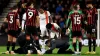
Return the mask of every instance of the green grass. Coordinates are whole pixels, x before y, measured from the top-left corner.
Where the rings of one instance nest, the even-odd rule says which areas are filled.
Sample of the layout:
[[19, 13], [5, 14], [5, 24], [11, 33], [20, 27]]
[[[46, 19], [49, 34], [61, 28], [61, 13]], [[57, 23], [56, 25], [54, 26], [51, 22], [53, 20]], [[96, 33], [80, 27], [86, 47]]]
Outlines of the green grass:
[[[97, 47], [96, 50], [96, 54], [94, 55], [89, 55], [91, 54], [86, 55], [85, 53], [88, 51], [88, 47], [83, 47], [82, 52], [82, 54], [80, 55], [73, 55], [69, 54], [71, 55], [67, 54], [56, 54], [58, 49], [56, 49], [52, 52], [55, 54], [45, 54], [42, 56], [100, 56], [100, 47]], [[21, 54], [11, 55], [10, 54], [8, 55], [4, 54], [0, 54], [0, 56], [27, 56], [25, 54]], [[4, 46], [0, 46], [0, 53], [3, 52], [5, 52], [6, 51], [6, 47]], [[33, 54], [30, 56], [39, 56], [37, 54]], [[16, 48], [18, 48], [17, 46]]]

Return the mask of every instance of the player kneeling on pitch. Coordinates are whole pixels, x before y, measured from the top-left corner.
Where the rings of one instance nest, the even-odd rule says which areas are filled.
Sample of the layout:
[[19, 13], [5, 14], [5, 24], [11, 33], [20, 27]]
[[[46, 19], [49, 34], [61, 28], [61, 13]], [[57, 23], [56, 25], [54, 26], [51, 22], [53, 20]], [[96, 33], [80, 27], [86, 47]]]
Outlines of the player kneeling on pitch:
[[[8, 54], [11, 53], [12, 54], [16, 54], [14, 52], [16, 41], [16, 37], [18, 33], [19, 27], [20, 27], [19, 16], [17, 12], [18, 10], [17, 6], [15, 6], [11, 9], [13, 9], [11, 12], [10, 11], [4, 21], [8, 23], [8, 30], [7, 28], [8, 32], [7, 31], [8, 35], [8, 39], [7, 46], [7, 51], [4, 53]], [[12, 44], [12, 48], [11, 52], [9, 52], [10, 50], [9, 51], [10, 47], [11, 43]]]
[[19, 35], [17, 40], [20, 47], [17, 49], [15, 51], [14, 49], [15, 53], [22, 54], [27, 54], [29, 49], [30, 49], [30, 53], [32, 54], [36, 54], [43, 55], [43, 53], [39, 50], [35, 41], [32, 36], [31, 34], [30, 38], [31, 38], [29, 42], [29, 44], [27, 44], [27, 41], [25, 37], [26, 37], [26, 36], [25, 32], [21, 32], [23, 33], [19, 33], [21, 34]]
[[59, 49], [57, 53], [60, 54], [71, 54], [75, 53], [71, 50], [67, 50], [69, 47], [69, 40], [67, 39], [63, 40], [65, 39], [60, 39], [54, 40], [55, 39], [51, 40], [48, 40], [44, 43], [50, 48], [44, 53], [47, 54], [52, 54], [52, 53], [55, 48], [59, 48]]

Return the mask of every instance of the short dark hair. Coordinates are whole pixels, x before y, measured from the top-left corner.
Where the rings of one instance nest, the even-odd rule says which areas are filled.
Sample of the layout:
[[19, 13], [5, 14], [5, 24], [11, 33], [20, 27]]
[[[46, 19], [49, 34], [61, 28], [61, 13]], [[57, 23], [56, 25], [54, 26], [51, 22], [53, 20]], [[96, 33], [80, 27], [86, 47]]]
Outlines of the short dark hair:
[[49, 22], [46, 26], [47, 29], [51, 29], [52, 28], [52, 24], [50, 23]]
[[44, 10], [44, 7], [43, 6], [39, 6], [41, 7], [39, 8]]
[[32, 4], [34, 5], [34, 3], [32, 2], [28, 2], [26, 6], [28, 7], [29, 6]]
[[77, 5], [79, 4], [75, 4], [74, 6], [73, 4], [73, 9], [77, 10]]
[[85, 3], [88, 4], [92, 4], [92, 2], [88, 1], [90, 2]]
[[10, 9], [14, 10], [18, 8], [18, 6], [16, 5], [14, 6]]

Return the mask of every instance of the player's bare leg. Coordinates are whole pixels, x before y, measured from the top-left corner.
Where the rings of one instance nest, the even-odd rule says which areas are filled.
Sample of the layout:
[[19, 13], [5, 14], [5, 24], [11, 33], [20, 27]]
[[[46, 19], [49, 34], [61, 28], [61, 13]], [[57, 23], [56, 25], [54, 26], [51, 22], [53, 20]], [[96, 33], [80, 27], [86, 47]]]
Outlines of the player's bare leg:
[[10, 44], [11, 46], [12, 36], [10, 35], [8, 35], [8, 39], [7, 46], [7, 52], [6, 50], [5, 54], [9, 54]]
[[77, 52], [76, 47], [76, 37], [73, 37], [73, 45], [75, 53]]
[[16, 38], [17, 37], [12, 37], [12, 49], [11, 54], [15, 54], [14, 50], [15, 50]]

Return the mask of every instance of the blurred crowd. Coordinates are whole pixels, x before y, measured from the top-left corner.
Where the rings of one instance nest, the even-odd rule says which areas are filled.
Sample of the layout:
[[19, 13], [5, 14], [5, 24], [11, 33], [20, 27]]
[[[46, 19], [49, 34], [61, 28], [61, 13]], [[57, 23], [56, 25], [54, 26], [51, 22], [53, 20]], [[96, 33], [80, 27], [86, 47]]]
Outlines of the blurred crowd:
[[88, 3], [92, 3], [96, 9], [100, 8], [100, 0], [41, 0], [40, 2], [40, 6], [43, 6], [45, 10], [51, 11], [50, 12], [54, 22], [58, 23], [58, 24], [62, 29], [64, 27], [66, 19], [68, 18], [69, 11], [71, 11], [73, 5], [78, 4], [80, 4], [80, 10], [84, 11], [86, 8], [86, 4]]
[[0, 0], [0, 16], [3, 11], [3, 7], [4, 9], [8, 4], [10, 1], [11, 0]]

